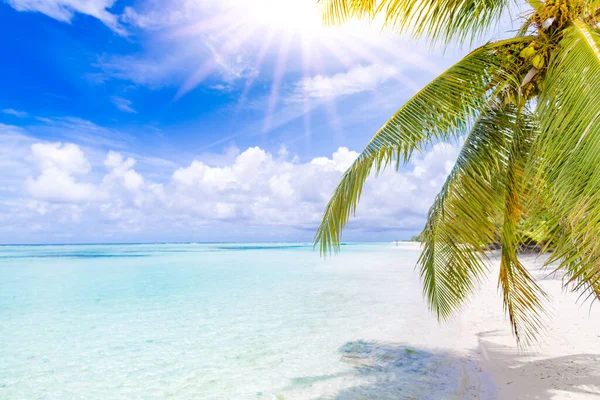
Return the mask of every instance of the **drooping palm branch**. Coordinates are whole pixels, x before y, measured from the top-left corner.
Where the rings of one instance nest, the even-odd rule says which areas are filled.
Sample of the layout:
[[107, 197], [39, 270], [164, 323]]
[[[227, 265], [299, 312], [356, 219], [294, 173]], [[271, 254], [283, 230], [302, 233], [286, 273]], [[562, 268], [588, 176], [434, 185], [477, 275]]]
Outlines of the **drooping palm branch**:
[[[524, 166], [526, 151], [536, 134], [536, 125], [531, 117], [511, 105], [500, 107], [491, 103], [490, 108], [483, 111], [466, 138], [456, 163], [430, 210], [426, 227], [421, 235], [424, 242], [423, 252], [419, 260], [424, 286], [424, 295], [428, 299], [430, 307], [440, 319], [447, 319], [466, 299], [487, 268], [487, 246], [500, 238], [502, 247], [499, 283], [503, 290], [505, 306], [510, 316], [515, 334], [525, 343], [531, 342], [541, 323], [543, 300], [546, 296], [515, 256], [521, 241], [518, 225], [523, 215], [523, 210], [528, 192], [521, 188], [525, 185]], [[497, 221], [502, 222], [500, 231]]]
[[357, 206], [364, 183], [373, 170], [377, 173], [390, 164], [394, 164], [398, 167], [407, 162], [415, 151], [419, 152], [428, 145], [436, 141], [458, 138], [463, 134], [471, 122], [487, 106], [494, 94], [502, 90], [508, 84], [507, 79], [501, 79], [503, 72], [495, 56], [499, 49], [514, 43], [527, 43], [532, 38], [524, 37], [489, 44], [474, 51], [439, 76], [405, 104], [375, 135], [357, 159], [345, 173], [327, 206], [322, 223], [317, 232], [316, 241], [320, 244], [322, 253], [332, 247], [337, 250], [339, 245], [342, 229]]
[[431, 1], [413, 0], [329, 0], [322, 1], [324, 22], [328, 24], [338, 24], [353, 18], [372, 18], [383, 14], [384, 25], [392, 28], [401, 33], [409, 33], [416, 37], [426, 36], [433, 41], [439, 41], [447, 43], [453, 40], [462, 42], [468, 39], [475, 39], [492, 27], [512, 2], [505, 0], [435, 0]]
[[553, 184], [543, 194], [548, 200], [548, 206], [551, 210], [549, 222], [553, 227], [555, 248], [550, 261], [559, 261], [559, 268], [567, 272], [567, 283], [574, 283], [576, 288], [588, 291], [591, 298], [600, 298], [600, 33], [581, 21], [575, 21], [566, 30], [559, 49], [553, 56], [548, 69], [545, 90], [540, 94], [538, 110], [541, 121], [541, 133], [534, 149], [540, 162], [536, 172]]
[[[342, 178], [327, 206], [315, 239], [322, 252], [338, 250], [343, 228], [356, 209], [366, 179], [391, 165], [398, 167], [407, 162], [415, 151], [420, 152], [437, 141], [446, 141], [467, 135], [455, 166], [430, 210], [422, 237], [424, 249], [419, 260], [425, 295], [431, 308], [440, 319], [446, 319], [464, 303], [487, 269], [486, 251], [493, 242], [501, 245], [499, 285], [514, 333], [520, 345], [533, 342], [543, 325], [545, 294], [517, 257], [530, 232], [543, 232], [554, 251], [547, 263], [558, 262], [558, 270], [565, 272], [565, 283], [589, 298], [600, 298], [600, 34], [596, 19], [600, 14], [600, 2], [584, 0], [531, 0], [532, 11], [515, 38], [487, 44], [477, 49], [443, 73], [411, 99], [378, 131]], [[500, 0], [322, 0], [325, 22], [339, 23], [351, 18], [375, 18], [381, 14], [385, 24], [401, 31], [447, 43], [473, 39], [491, 27], [510, 4]]]

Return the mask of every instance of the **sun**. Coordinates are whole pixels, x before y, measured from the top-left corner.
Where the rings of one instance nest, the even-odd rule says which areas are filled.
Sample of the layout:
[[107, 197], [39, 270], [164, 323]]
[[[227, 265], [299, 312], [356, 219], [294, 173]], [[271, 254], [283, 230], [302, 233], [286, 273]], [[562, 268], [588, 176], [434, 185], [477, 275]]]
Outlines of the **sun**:
[[[206, 39], [210, 38], [213, 57], [206, 60], [181, 86], [175, 98], [180, 98], [198, 86], [217, 69], [243, 56], [245, 62], [257, 73], [246, 77], [240, 91], [239, 104], [244, 104], [250, 91], [257, 82], [257, 76], [271, 73], [270, 78], [261, 80], [262, 87], [266, 81], [270, 81], [270, 92], [265, 111], [264, 131], [270, 130], [272, 116], [278, 105], [282, 105], [282, 85], [285, 81], [284, 77], [291, 73], [297, 81], [327, 73], [328, 67], [335, 64], [340, 69], [350, 70], [358, 65], [384, 64], [380, 54], [386, 54], [397, 59], [405, 56], [400, 52], [394, 51], [394, 46], [382, 39], [381, 25], [372, 25], [365, 21], [350, 21], [342, 26], [325, 26], [322, 16], [323, 1], [313, 0], [201, 0], [205, 4], [214, 3], [205, 18], [190, 26], [180, 29], [179, 34], [190, 35], [190, 45], [206, 45]], [[310, 110], [317, 106], [306, 94], [303, 101], [305, 119], [309, 119]], [[331, 100], [325, 106], [333, 121], [337, 120], [335, 103]], [[414, 62], [408, 56], [402, 61]], [[399, 75], [397, 79], [407, 79]], [[200, 40], [196, 41], [194, 36], [198, 36]]]
[[238, 6], [243, 8], [246, 13], [256, 24], [265, 29], [272, 29], [280, 32], [284, 34], [301, 35], [314, 35], [325, 31], [322, 21], [319, 4], [314, 0], [256, 0], [245, 2], [238, 1]]

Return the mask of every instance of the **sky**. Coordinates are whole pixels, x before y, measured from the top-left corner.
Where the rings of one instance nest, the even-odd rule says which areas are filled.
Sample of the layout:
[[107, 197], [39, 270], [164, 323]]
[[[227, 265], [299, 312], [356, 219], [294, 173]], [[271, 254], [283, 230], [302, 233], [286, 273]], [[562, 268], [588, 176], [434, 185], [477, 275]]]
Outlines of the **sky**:
[[[0, 0], [0, 47], [3, 53], [0, 76], [0, 243], [189, 242], [238, 241], [311, 241], [326, 203], [341, 176], [376, 131], [406, 100], [470, 49], [455, 47], [443, 49], [384, 30], [375, 24], [353, 21], [342, 27], [324, 27], [315, 0], [125, 0]], [[410, 238], [423, 228], [427, 211], [458, 154], [458, 144], [439, 143], [417, 155], [398, 172], [388, 171], [369, 181], [357, 214], [342, 238], [349, 241], [388, 241]]]

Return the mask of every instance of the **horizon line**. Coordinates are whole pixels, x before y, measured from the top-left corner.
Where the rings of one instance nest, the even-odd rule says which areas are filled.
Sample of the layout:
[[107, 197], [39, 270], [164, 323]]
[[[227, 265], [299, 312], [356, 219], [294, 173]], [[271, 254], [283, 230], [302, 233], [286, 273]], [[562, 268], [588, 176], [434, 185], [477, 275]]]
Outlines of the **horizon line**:
[[[172, 241], [174, 242], [166, 241], [150, 241], [146, 242], [90, 242], [68, 243], [0, 243], [0, 247], [21, 246], [68, 246], [72, 245], [76, 246], [95, 245], [151, 245], [184, 244], [249, 244], [253, 243], [298, 244], [314, 245], [313, 241]], [[345, 241], [340, 243], [340, 245], [344, 245], [362, 243], [383, 243], [406, 242], [411, 242], [411, 240], [403, 240], [377, 241], [371, 241], [367, 240], [363, 241]]]

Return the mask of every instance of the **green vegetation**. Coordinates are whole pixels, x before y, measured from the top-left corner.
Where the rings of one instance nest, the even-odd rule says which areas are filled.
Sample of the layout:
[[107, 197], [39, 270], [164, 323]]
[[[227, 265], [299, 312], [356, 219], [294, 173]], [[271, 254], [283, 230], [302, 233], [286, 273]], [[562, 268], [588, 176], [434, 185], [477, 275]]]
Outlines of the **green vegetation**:
[[416, 235], [412, 237], [408, 240], [411, 242], [422, 242], [423, 240], [422, 236], [420, 235]]
[[[493, 244], [499, 244], [501, 261], [499, 283], [503, 293], [504, 306], [519, 344], [526, 345], [535, 340], [541, 327], [546, 295], [518, 259], [519, 250], [529, 243], [543, 244], [542, 251], [554, 249], [548, 263], [557, 261], [558, 269], [565, 274], [565, 284], [592, 300], [600, 297], [600, 32], [597, 18], [600, 14], [600, 0], [530, 0], [531, 9], [515, 37], [482, 45], [436, 78], [399, 109], [375, 135], [354, 163], [345, 173], [327, 206], [315, 240], [323, 253], [338, 249], [343, 227], [356, 209], [365, 180], [390, 165], [398, 168], [418, 152], [435, 142], [455, 140], [466, 135], [464, 144], [456, 163], [430, 210], [426, 226], [420, 237], [425, 248], [419, 260], [425, 295], [431, 308], [441, 320], [448, 319], [470, 294], [488, 267], [486, 251]], [[428, 1], [414, 0], [322, 0], [326, 23], [341, 23], [351, 18], [373, 18], [380, 14], [388, 27], [439, 43], [464, 43], [478, 38], [494, 25], [512, 3], [501, 0]]]

